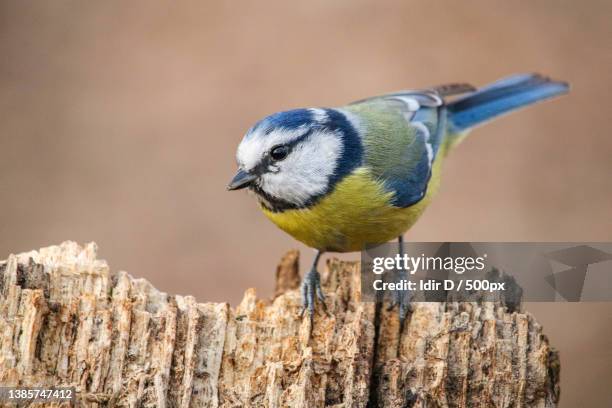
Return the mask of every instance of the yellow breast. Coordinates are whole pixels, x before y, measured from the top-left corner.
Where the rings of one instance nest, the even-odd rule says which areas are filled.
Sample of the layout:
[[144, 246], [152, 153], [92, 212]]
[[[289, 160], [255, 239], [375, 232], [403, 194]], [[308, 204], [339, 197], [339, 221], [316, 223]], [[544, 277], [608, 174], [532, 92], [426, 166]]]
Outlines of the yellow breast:
[[382, 184], [371, 176], [366, 168], [360, 168], [339, 182], [331, 193], [324, 197], [315, 205], [308, 208], [274, 212], [261, 208], [266, 216], [280, 228], [298, 240], [313, 248], [326, 251], [343, 252], [361, 251], [368, 244], [377, 244], [387, 242], [401, 235], [415, 223], [429, 203], [439, 184], [440, 160], [436, 160], [426, 195], [421, 201], [410, 207], [400, 208], [390, 205], [393, 194], [385, 190]]

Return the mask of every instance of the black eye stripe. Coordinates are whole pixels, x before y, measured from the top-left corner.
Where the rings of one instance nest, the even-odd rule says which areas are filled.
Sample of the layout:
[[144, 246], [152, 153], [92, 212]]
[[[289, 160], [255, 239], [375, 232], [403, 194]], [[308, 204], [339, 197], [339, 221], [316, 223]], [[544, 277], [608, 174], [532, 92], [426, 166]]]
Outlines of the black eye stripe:
[[290, 151], [296, 146], [300, 143], [307, 139], [311, 134], [313, 130], [314, 129], [309, 129], [308, 131], [294, 140], [284, 145], [290, 148], [289, 152]]
[[309, 137], [312, 133], [313, 129], [309, 129], [309, 130], [300, 136], [293, 140], [285, 144], [281, 145], [277, 145], [272, 148], [270, 152], [270, 153], [275, 149], [279, 147], [283, 146], [287, 148], [287, 155], [291, 153], [294, 148]]
[[291, 152], [297, 145], [305, 140], [309, 137], [313, 130], [310, 129], [302, 135], [295, 139], [290, 142], [283, 145], [277, 145], [272, 148], [267, 154], [265, 154], [261, 160], [251, 171], [254, 174], [263, 174], [269, 171], [269, 166], [275, 162], [271, 156], [271, 151], [275, 148], [281, 146], [285, 146], [288, 150], [287, 157]]

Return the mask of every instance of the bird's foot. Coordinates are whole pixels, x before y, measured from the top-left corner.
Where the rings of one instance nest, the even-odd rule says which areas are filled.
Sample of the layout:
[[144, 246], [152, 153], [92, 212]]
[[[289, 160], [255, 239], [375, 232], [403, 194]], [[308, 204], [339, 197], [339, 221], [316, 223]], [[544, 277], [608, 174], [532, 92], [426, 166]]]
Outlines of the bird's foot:
[[[404, 322], [406, 318], [408, 313], [412, 313], [413, 309], [412, 305], [410, 301], [410, 292], [407, 290], [394, 290], [391, 295], [391, 299], [387, 310], [390, 310], [397, 306], [399, 307], [398, 311], [400, 324], [400, 330], [404, 329], [403, 328]], [[396, 278], [396, 282], [398, 283], [408, 279], [408, 276], [405, 270], [397, 271]]]
[[325, 303], [325, 297], [321, 288], [320, 281], [320, 275], [316, 269], [312, 268], [305, 276], [301, 285], [302, 301], [302, 309], [300, 314], [302, 318], [307, 309], [310, 319], [310, 332], [312, 332], [313, 324], [314, 320], [315, 304], [317, 298], [323, 306], [325, 313], [328, 314], [327, 307]]

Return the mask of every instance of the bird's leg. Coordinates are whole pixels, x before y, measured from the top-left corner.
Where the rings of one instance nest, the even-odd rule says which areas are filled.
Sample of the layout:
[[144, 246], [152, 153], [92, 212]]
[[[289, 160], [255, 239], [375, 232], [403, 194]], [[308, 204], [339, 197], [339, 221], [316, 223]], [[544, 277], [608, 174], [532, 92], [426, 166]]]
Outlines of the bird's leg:
[[[403, 290], [396, 290], [394, 293], [394, 297], [391, 303], [391, 308], [398, 304], [399, 310], [400, 330], [402, 330], [404, 322], [408, 312], [411, 312], [410, 296], [409, 291]], [[403, 236], [401, 234], [398, 238], [398, 254], [403, 258], [405, 252]], [[407, 271], [402, 267], [397, 273], [397, 281], [400, 282], [405, 279], [408, 279]]]
[[327, 312], [325, 301], [325, 297], [320, 286], [320, 275], [317, 269], [318, 262], [323, 252], [319, 250], [317, 250], [310, 270], [304, 277], [301, 287], [302, 299], [302, 307], [301, 316], [307, 309], [310, 316], [310, 324], [311, 322], [310, 330], [312, 331], [315, 307], [315, 297], [319, 299], [325, 310]]

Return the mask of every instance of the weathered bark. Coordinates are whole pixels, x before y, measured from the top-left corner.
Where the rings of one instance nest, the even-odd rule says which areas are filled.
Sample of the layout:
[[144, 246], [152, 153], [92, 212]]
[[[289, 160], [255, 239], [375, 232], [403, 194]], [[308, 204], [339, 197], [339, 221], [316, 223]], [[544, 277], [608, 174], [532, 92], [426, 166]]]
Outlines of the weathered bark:
[[223, 303], [197, 303], [193, 297], [169, 295], [124, 272], [111, 273], [105, 261], [97, 260], [95, 243], [82, 248], [71, 242], [7, 258], [0, 268], [0, 385], [76, 386], [82, 406], [181, 407], [233, 407], [254, 406], [277, 407], [448, 407], [554, 407], [558, 398], [558, 358], [531, 314], [510, 311], [496, 303], [416, 303], [401, 336], [396, 311], [360, 302], [359, 264], [330, 260], [321, 276], [330, 315], [318, 309], [312, 336], [308, 341], [309, 320], [299, 318], [297, 251], [286, 255], [277, 271], [276, 297], [272, 300], [257, 300], [254, 289], [248, 289], [241, 303], [234, 309]]

